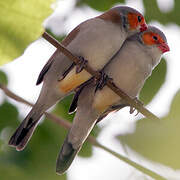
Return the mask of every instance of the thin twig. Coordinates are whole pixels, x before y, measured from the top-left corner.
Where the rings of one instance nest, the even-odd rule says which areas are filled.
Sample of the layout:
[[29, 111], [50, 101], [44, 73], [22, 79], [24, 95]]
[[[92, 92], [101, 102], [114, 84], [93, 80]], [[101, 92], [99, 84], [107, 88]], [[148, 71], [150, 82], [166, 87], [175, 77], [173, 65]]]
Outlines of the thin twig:
[[[107, 86], [112, 90], [118, 95], [122, 98], [130, 105], [135, 108], [140, 112], [146, 117], [150, 119], [157, 120], [161, 120], [147, 109], [143, 107], [142, 103], [136, 101], [130, 97], [113, 83], [111, 80], [108, 80], [107, 82]], [[80, 60], [77, 56], [74, 55], [66, 48], [49, 34], [46, 32], [44, 32], [42, 36], [44, 38], [53, 45], [59, 50], [66, 56], [71, 60], [77, 64], [81, 61]], [[99, 72], [95, 71], [88, 65], [85, 68], [86, 71], [90, 73], [90, 74], [99, 78], [100, 76]]]
[[[117, 158], [125, 162], [131, 166], [137, 169], [143, 173], [155, 179], [161, 180], [165, 180], [165, 178], [150, 170], [144, 167], [137, 163], [132, 161], [126, 157], [119, 154], [115, 152], [107, 147], [103, 145], [98, 142], [97, 141], [94, 137], [90, 135], [87, 140], [92, 144], [97, 147], [104, 150], [104, 151], [108, 152]], [[27, 101], [19, 96], [15, 94], [11, 91], [5, 86], [1, 84], [0, 85], [0, 89], [2, 89], [5, 94], [9, 97], [21, 103], [31, 106], [33, 106], [33, 104]], [[44, 112], [46, 113], [44, 113], [46, 117], [54, 122], [68, 130], [71, 126], [71, 123], [62, 119], [61, 119], [55, 115], [50, 113]]]
[[[98, 143], [95, 146], [100, 148], [107, 152], [111, 153], [110, 154], [123, 161], [135, 168], [142, 172], [143, 173], [157, 180], [165, 180], [165, 178], [149, 169], [148, 169], [137, 163], [131, 160], [124, 156], [123, 156], [116, 152], [112, 150], [101, 144], [96, 141]], [[94, 145], [93, 142], [92, 144]]]

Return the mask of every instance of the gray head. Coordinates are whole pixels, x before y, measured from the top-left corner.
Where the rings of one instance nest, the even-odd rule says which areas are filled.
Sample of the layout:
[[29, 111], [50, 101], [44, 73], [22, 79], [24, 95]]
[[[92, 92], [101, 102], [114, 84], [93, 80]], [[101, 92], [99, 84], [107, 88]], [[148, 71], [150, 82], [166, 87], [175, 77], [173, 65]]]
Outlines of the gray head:
[[118, 6], [111, 9], [100, 16], [99, 17], [105, 20], [108, 20], [114, 23], [115, 23], [123, 28], [130, 36], [131, 33], [131, 35], [138, 32], [143, 31], [147, 29], [147, 24], [146, 26], [145, 20], [142, 14], [136, 10], [130, 7], [126, 6]]
[[168, 44], [167, 45], [167, 40], [165, 35], [162, 31], [157, 28], [153, 26], [148, 26], [148, 29], [145, 31], [140, 33], [139, 36], [141, 43], [147, 47], [152, 48], [156, 48], [160, 50], [162, 54], [170, 50]]
[[170, 50], [169, 46], [168, 46], [166, 37], [162, 31], [157, 28], [153, 26], [148, 26], [148, 29], [146, 31], [138, 33], [130, 37], [128, 40], [133, 41], [137, 41], [138, 43], [142, 48], [142, 50], [144, 50], [151, 56], [154, 61], [158, 61], [159, 58], [160, 60], [161, 55], [166, 52]]

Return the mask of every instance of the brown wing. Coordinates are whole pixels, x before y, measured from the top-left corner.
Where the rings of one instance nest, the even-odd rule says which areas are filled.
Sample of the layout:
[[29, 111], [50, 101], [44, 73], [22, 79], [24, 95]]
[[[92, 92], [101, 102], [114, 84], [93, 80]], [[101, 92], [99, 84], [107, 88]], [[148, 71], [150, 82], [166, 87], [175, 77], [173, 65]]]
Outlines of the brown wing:
[[51, 66], [54, 59], [54, 57], [57, 52], [57, 49], [45, 65], [41, 71], [39, 75], [37, 80], [36, 85], [39, 85], [43, 80], [45, 75]]
[[86, 81], [78, 87], [76, 88], [76, 92], [74, 96], [71, 104], [69, 110], [69, 114], [71, 114], [75, 112], [77, 108], [78, 98], [79, 100], [79, 95], [80, 95], [82, 90], [84, 90], [82, 89], [93, 81], [93, 78], [92, 78]]
[[[57, 49], [55, 52], [50, 58], [41, 71], [39, 75], [37, 80], [36, 85], [39, 85], [43, 80], [45, 75], [48, 71], [52, 64], [55, 58], [54, 58], [56, 54], [57, 53], [58, 53]], [[68, 34], [68, 36], [66, 36], [66, 37], [61, 43], [62, 45], [66, 47], [72, 40], [76, 37], [80, 30], [80, 27], [82, 23], [79, 25]]]

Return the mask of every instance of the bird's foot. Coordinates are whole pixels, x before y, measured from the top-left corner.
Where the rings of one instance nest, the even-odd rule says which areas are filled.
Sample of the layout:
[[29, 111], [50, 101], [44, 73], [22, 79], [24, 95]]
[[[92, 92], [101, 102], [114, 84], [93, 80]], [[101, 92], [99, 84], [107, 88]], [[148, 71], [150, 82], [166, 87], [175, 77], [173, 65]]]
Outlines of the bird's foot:
[[94, 80], [97, 82], [96, 83], [96, 90], [95, 90], [96, 92], [99, 88], [101, 91], [106, 84], [108, 80], [112, 80], [111, 81], [114, 79], [108, 77], [108, 75], [107, 75], [102, 71], [100, 71], [100, 75], [101, 74], [99, 78]]
[[85, 57], [79, 56], [80, 61], [77, 65], [76, 63], [76, 73], [80, 73], [87, 65], [88, 61], [85, 59], [83, 58]]
[[[129, 110], [130, 114], [133, 114], [134, 113], [136, 109], [134, 107], [130, 106], [130, 112]], [[145, 105], [139, 100], [138, 100], [137, 96], [135, 99], [134, 97], [134, 102], [135, 100], [137, 104]], [[135, 116], [137, 116], [139, 113], [138, 109], [137, 112]]]
[[59, 81], [63, 80], [66, 76], [73, 68], [75, 65], [74, 61], [70, 66], [66, 69], [58, 80]]

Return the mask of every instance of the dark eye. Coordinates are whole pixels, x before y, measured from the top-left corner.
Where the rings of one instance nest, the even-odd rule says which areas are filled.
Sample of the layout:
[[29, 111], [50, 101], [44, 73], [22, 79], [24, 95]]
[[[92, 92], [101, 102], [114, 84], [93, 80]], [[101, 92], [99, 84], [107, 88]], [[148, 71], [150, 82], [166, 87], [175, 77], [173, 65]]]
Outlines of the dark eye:
[[158, 39], [158, 37], [157, 36], [153, 36], [153, 38], [156, 42]]
[[138, 22], [141, 22], [142, 21], [142, 17], [140, 16], [138, 16]]

